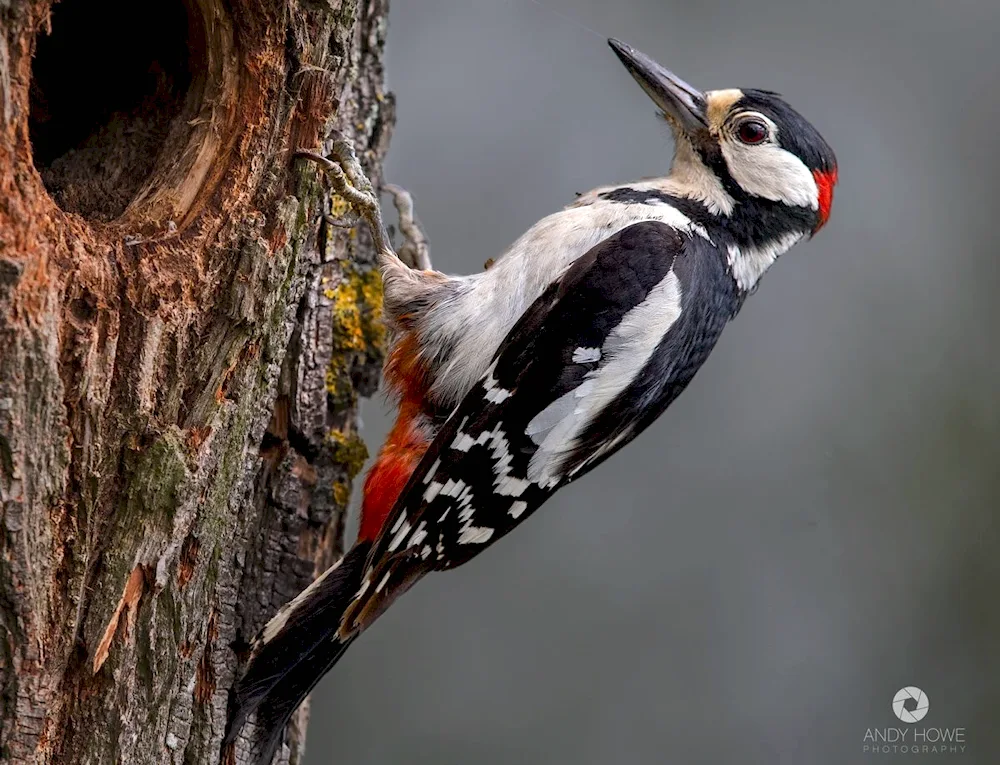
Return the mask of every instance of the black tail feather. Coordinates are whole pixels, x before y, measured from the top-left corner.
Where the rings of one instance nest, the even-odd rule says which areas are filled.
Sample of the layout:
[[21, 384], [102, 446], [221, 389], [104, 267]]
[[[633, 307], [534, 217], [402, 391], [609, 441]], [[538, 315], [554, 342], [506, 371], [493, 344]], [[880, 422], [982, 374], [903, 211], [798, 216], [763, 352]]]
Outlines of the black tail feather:
[[350, 638], [346, 642], [334, 641], [318, 646], [289, 672], [272, 691], [257, 710], [256, 723], [257, 728], [251, 761], [259, 765], [266, 765], [271, 762], [282, 740], [283, 733], [294, 712], [319, 681], [340, 658], [354, 639]]
[[256, 639], [252, 655], [243, 675], [234, 685], [230, 695], [228, 723], [223, 742], [223, 748], [235, 740], [249, 716], [257, 711], [253, 762], [267, 765], [280, 744], [283, 730], [294, 712], [322, 676], [340, 659], [352, 640], [342, 641], [336, 637], [341, 617], [359, 590], [364, 567], [371, 545], [366, 542], [357, 544], [333, 567], [290, 603], [281, 609]]

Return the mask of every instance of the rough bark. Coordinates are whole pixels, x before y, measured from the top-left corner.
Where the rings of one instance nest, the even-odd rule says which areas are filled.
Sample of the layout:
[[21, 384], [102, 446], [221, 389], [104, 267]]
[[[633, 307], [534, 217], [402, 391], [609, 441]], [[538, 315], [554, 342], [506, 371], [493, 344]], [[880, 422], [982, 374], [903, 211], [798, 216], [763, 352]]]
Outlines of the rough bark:
[[[245, 644], [270, 615], [340, 553], [344, 510], [366, 450], [356, 431], [356, 397], [373, 392], [381, 359], [380, 287], [364, 228], [342, 229], [323, 223], [323, 189], [315, 166], [289, 158], [292, 148], [315, 147], [334, 125], [354, 138], [375, 181], [392, 125], [392, 99], [382, 91], [386, 0], [158, 0], [137, 4], [114, 0], [0, 0], [0, 705], [0, 758], [14, 763], [218, 763], [228, 695]], [[306, 711], [291, 724], [281, 762], [301, 758]]]

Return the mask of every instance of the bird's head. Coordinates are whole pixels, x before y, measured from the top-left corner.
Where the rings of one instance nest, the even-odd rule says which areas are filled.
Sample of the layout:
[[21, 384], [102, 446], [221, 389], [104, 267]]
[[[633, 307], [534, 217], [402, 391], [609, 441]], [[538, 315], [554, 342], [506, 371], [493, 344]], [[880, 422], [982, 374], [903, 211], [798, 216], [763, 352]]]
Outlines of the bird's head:
[[758, 200], [781, 203], [807, 219], [810, 234], [819, 230], [829, 219], [837, 173], [835, 154], [817, 130], [777, 94], [769, 91], [731, 89], [702, 92], [691, 86], [641, 52], [613, 38], [608, 43], [638, 83], [662, 111], [674, 132], [676, 148], [672, 175], [690, 188], [693, 196], [706, 203], [714, 212], [729, 215], [741, 203]]

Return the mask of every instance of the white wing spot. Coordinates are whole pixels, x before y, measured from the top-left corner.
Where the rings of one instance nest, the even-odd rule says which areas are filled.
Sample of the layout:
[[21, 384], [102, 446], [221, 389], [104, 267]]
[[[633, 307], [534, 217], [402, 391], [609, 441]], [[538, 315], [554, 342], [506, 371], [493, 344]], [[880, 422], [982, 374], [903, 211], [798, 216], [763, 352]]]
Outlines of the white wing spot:
[[493, 471], [497, 478], [501, 478], [509, 475], [509, 468], [512, 457], [510, 452], [508, 442], [499, 424], [496, 429], [490, 433], [491, 439], [492, 454], [495, 461], [493, 467]]
[[444, 496], [458, 497], [466, 487], [466, 484], [460, 480], [456, 481], [449, 478], [441, 490], [440, 493]]
[[510, 465], [512, 458], [508, 442], [499, 424], [492, 433], [484, 434], [491, 436], [491, 447], [494, 460], [493, 471], [496, 477], [494, 484], [494, 492], [503, 496], [519, 496], [529, 487], [529, 482], [522, 479], [511, 476]]
[[435, 474], [440, 465], [441, 460], [439, 456], [434, 462], [431, 466], [428, 471], [425, 475], [423, 479], [423, 483], [429, 483]]
[[424, 492], [423, 498], [425, 502], [431, 502], [438, 494], [442, 489], [444, 485], [439, 482], [433, 480]]
[[475, 439], [465, 433], [459, 433], [452, 443], [452, 448], [459, 451], [468, 452], [474, 445], [484, 445], [489, 439], [492, 434], [492, 431], [485, 431]]
[[430, 546], [426, 545], [422, 549], [420, 555], [421, 559], [426, 560], [430, 556], [432, 551]]
[[572, 358], [573, 363], [590, 363], [598, 361], [601, 359], [601, 351], [599, 348], [587, 347], [579, 347], [574, 350]]
[[516, 520], [527, 510], [528, 506], [526, 502], [520, 500], [513, 502], [508, 512], [510, 516]]
[[393, 552], [401, 545], [406, 536], [409, 532], [411, 527], [409, 522], [404, 520], [404, 522], [393, 538], [389, 546], [388, 551]]
[[396, 520], [389, 533], [395, 533], [400, 527], [406, 519], [405, 514], [401, 514]]
[[391, 576], [391, 570], [385, 574], [385, 575], [376, 588], [376, 593], [380, 592], [384, 587], [387, 583]]
[[355, 597], [356, 599], [362, 597], [367, 590], [371, 583], [371, 574], [370, 572], [363, 581]]
[[414, 547], [420, 544], [426, 538], [428, 533], [426, 530], [426, 522], [421, 521], [411, 537], [408, 544], [408, 547]]
[[511, 392], [498, 386], [487, 387], [485, 398], [492, 403], [498, 404], [510, 397]]
[[507, 476], [503, 478], [496, 484], [495, 493], [499, 495], [517, 497], [522, 495], [526, 489], [530, 486], [530, 482], [522, 479]]
[[469, 450], [476, 442], [472, 437], [464, 433], [459, 433], [452, 442], [452, 449], [464, 452], [468, 452]]
[[494, 376], [494, 372], [496, 365], [495, 360], [487, 372], [485, 379], [483, 383], [486, 390], [485, 398], [492, 403], [498, 404], [510, 397], [511, 392], [499, 386], [498, 382]]
[[494, 530], [490, 528], [469, 526], [463, 530], [458, 539], [458, 544], [482, 544], [489, 540], [492, 536]]

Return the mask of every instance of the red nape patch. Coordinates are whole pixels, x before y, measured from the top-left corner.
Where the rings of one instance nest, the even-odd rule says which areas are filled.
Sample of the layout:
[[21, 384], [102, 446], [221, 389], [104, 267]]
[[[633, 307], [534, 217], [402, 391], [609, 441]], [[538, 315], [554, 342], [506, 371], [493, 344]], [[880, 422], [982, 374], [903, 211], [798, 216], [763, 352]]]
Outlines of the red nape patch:
[[813, 175], [818, 188], [819, 221], [813, 231], [813, 235], [817, 232], [825, 225], [829, 218], [832, 205], [834, 189], [838, 179], [838, 170], [835, 168], [829, 171], [824, 171], [814, 170]]
[[414, 405], [404, 401], [396, 422], [367, 477], [364, 486], [360, 526], [358, 541], [374, 541], [420, 460], [430, 444], [413, 424], [417, 411]]

